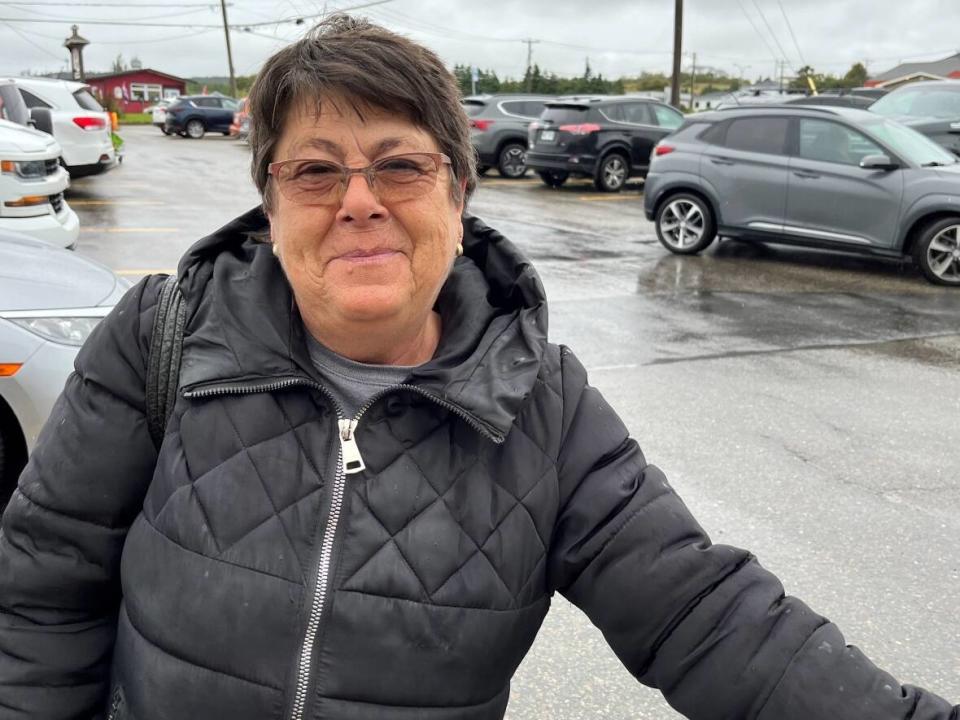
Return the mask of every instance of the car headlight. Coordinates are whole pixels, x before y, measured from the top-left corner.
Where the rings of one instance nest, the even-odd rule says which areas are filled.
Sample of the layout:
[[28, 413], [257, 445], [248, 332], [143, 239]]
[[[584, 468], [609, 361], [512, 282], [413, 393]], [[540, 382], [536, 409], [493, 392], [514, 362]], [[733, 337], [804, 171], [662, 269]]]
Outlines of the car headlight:
[[4, 160], [0, 162], [0, 171], [7, 174], [15, 174], [23, 178], [43, 178], [46, 174], [46, 164], [44, 160], [26, 161], [10, 161]]
[[7, 312], [0, 314], [4, 318], [24, 329], [46, 340], [59, 344], [79, 347], [84, 343], [97, 325], [110, 310], [110, 306], [84, 309], [55, 311], [23, 311]]

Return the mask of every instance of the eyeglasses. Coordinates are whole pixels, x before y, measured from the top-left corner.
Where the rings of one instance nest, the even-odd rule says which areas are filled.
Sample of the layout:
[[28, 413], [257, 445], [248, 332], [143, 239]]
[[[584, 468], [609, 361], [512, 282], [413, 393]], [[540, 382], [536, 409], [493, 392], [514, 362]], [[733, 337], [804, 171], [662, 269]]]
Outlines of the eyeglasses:
[[351, 178], [355, 174], [364, 176], [371, 190], [380, 202], [401, 202], [425, 195], [434, 188], [442, 165], [451, 165], [451, 159], [443, 153], [405, 153], [382, 158], [364, 168], [349, 168], [333, 161], [314, 159], [293, 159], [271, 163], [268, 167], [268, 172], [275, 180], [284, 197], [297, 205], [318, 206], [337, 205], [341, 203]]

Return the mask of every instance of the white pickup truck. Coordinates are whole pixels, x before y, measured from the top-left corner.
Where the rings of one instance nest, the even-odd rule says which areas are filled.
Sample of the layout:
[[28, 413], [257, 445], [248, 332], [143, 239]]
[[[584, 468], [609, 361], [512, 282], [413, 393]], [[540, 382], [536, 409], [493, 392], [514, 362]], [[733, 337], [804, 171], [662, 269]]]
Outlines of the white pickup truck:
[[79, 219], [64, 199], [64, 192], [70, 185], [69, 175], [60, 163], [61, 147], [52, 136], [17, 123], [24, 121], [16, 115], [21, 109], [14, 104], [19, 95], [5, 103], [5, 92], [11, 87], [0, 84], [0, 228], [21, 233], [57, 246], [71, 248], [75, 246], [79, 235]]

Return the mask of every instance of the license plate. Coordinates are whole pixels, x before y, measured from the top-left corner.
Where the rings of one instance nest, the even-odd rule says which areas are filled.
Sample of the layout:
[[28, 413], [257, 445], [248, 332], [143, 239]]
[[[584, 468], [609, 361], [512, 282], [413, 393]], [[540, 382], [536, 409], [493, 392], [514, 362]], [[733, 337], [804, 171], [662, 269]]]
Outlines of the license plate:
[[540, 139], [541, 142], [555, 142], [556, 138], [556, 131], [552, 130], [546, 130], [541, 132]]

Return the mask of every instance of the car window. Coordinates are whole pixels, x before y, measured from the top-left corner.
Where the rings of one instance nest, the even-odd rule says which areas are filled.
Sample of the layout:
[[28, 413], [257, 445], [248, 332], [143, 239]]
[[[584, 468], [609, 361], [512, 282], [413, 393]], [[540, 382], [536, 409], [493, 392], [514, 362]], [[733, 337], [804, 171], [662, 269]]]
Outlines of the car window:
[[193, 104], [197, 107], [201, 107], [210, 108], [219, 107], [219, 103], [218, 103], [216, 98], [208, 97], [200, 97], [192, 100]]
[[651, 105], [657, 124], [663, 127], [671, 129], [676, 129], [683, 123], [684, 119], [680, 113], [676, 111], [661, 105]]
[[648, 103], [627, 103], [622, 106], [625, 122], [636, 124], [641, 124], [648, 125], [653, 124], [653, 120]]
[[233, 110], [237, 110], [239, 106], [238, 101], [232, 99], [224, 98], [221, 101], [223, 107], [227, 109]]
[[769, 154], [784, 154], [789, 123], [789, 118], [759, 117], [737, 119], [732, 121], [726, 132], [725, 144], [727, 148], [751, 152]]
[[526, 104], [524, 101], [507, 101], [500, 104], [502, 108], [506, 113], [521, 116], [525, 116]]
[[22, 88], [18, 88], [24, 101], [28, 108], [51, 108], [52, 106], [29, 91], [24, 89]]
[[870, 107], [871, 111], [889, 117], [903, 116], [920, 117], [955, 118], [960, 117], [960, 92], [943, 89], [917, 87], [904, 89], [895, 91], [880, 99]]
[[462, 105], [468, 116], [471, 117], [475, 116], [482, 112], [485, 107], [485, 103], [474, 101], [462, 101]]
[[865, 128], [873, 135], [890, 147], [901, 157], [922, 166], [932, 164], [947, 165], [956, 164], [960, 160], [945, 148], [924, 135], [900, 123], [879, 117], [876, 121], [865, 124]]
[[19, 124], [24, 125], [28, 124], [29, 112], [21, 96], [13, 85], [0, 86], [0, 118]]
[[860, 132], [834, 122], [811, 119], [800, 119], [799, 156], [804, 159], [858, 166], [864, 157], [885, 154], [883, 149]]
[[543, 110], [545, 105], [545, 101], [526, 101], [524, 104], [524, 111], [522, 114], [527, 117], [534, 118], [539, 117]]
[[88, 90], [84, 88], [73, 93], [73, 96], [82, 108], [90, 111], [103, 112], [104, 108], [99, 103], [96, 99]]
[[589, 108], [582, 106], [548, 106], [541, 115], [540, 119], [545, 122], [559, 125], [574, 124], [581, 124], [585, 122], [587, 118]]
[[623, 106], [619, 104], [613, 104], [600, 109], [600, 112], [607, 118], [612, 121], [619, 122], [625, 122]]

